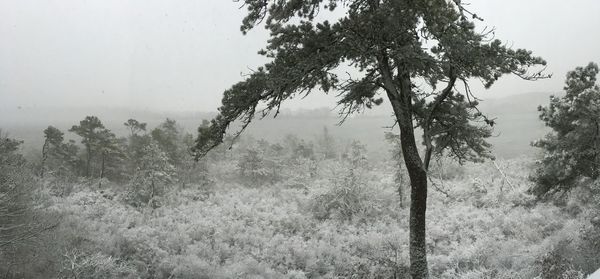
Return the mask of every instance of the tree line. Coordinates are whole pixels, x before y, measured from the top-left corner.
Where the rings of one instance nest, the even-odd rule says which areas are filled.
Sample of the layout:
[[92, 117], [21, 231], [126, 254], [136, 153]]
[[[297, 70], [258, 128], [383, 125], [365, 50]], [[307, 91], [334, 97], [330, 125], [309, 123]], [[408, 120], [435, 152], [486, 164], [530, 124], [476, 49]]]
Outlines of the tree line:
[[134, 119], [129, 119], [123, 124], [130, 133], [124, 137], [119, 137], [104, 125], [97, 116], [87, 116], [76, 125], [67, 130], [80, 138], [80, 145], [74, 139], [66, 140], [64, 132], [53, 126], [49, 126], [43, 131], [44, 137], [41, 160], [39, 164], [39, 176], [43, 178], [48, 175], [56, 178], [73, 180], [78, 178], [97, 179], [99, 188], [105, 180], [132, 185], [138, 195], [146, 191], [141, 186], [136, 189], [135, 185], [149, 185], [150, 187], [142, 200], [147, 202], [160, 192], [163, 185], [179, 183], [184, 186], [195, 180], [201, 179], [204, 163], [191, 160], [189, 150], [193, 143], [192, 135], [183, 131], [174, 120], [168, 118], [153, 129], [149, 130], [147, 124]]

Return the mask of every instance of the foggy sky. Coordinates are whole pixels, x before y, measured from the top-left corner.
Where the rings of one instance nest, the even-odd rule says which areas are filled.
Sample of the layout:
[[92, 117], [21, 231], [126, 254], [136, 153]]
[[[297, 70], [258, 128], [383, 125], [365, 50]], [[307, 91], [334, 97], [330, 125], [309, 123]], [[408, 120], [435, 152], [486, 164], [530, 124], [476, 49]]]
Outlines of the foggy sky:
[[[238, 29], [245, 10], [237, 9], [241, 4], [227, 0], [0, 0], [0, 108], [70, 107], [77, 106], [91, 107], [99, 106], [170, 111], [214, 111], [220, 103], [222, 92], [235, 82], [242, 80], [243, 75], [266, 61], [255, 53], [264, 46], [268, 34], [261, 28], [254, 30], [244, 37]], [[479, 24], [497, 28], [496, 37], [517, 48], [526, 48], [545, 58], [549, 64], [547, 71], [555, 75], [551, 80], [528, 82], [514, 78], [504, 78], [491, 89], [484, 92], [481, 86], [474, 86], [482, 98], [491, 98], [527, 92], [561, 92], [566, 71], [591, 61], [600, 62], [600, 0], [471, 0], [471, 9], [486, 20]], [[333, 106], [333, 97], [319, 94], [302, 100], [294, 100], [283, 107], [292, 109]]]

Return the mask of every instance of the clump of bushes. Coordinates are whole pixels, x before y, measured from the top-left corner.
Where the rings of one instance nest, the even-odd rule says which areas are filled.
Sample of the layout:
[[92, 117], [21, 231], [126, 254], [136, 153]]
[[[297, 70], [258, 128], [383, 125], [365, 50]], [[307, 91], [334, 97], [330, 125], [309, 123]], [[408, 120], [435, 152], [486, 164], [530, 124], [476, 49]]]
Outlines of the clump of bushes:
[[367, 217], [377, 215], [381, 210], [380, 206], [382, 205], [377, 198], [379, 196], [367, 183], [364, 176], [356, 170], [351, 170], [345, 169], [343, 165], [330, 164], [329, 178], [314, 186], [310, 195], [311, 199], [309, 206], [313, 216], [319, 220], [324, 220], [332, 218], [342, 220], [350, 221], [356, 216]]
[[59, 273], [60, 277], [66, 279], [88, 278], [92, 279], [131, 278], [139, 278], [136, 274], [135, 269], [126, 262], [100, 253], [88, 254], [75, 250], [65, 252], [62, 267]]

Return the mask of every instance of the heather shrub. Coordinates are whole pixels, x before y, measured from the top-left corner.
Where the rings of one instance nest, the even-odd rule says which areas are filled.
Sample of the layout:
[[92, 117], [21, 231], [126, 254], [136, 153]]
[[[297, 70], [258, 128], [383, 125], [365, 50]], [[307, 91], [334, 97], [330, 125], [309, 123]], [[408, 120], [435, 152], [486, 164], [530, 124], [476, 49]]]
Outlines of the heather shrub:
[[88, 254], [75, 250], [70, 251], [66, 251], [64, 255], [62, 267], [60, 273], [60, 278], [70, 279], [85, 278], [96, 279], [129, 278], [138, 278], [134, 269], [125, 262], [100, 253]]
[[[383, 197], [382, 193], [377, 191], [376, 187], [367, 180], [363, 169], [347, 169], [349, 165], [339, 164], [330, 164], [326, 174], [327, 180], [320, 180], [311, 189], [309, 206], [313, 216], [319, 220], [323, 220], [331, 218], [342, 220], [351, 220], [358, 216], [365, 218], [376, 216], [384, 209], [381, 207], [387, 204], [383, 200], [391, 199], [388, 197]], [[396, 197], [393, 193], [391, 198]]]

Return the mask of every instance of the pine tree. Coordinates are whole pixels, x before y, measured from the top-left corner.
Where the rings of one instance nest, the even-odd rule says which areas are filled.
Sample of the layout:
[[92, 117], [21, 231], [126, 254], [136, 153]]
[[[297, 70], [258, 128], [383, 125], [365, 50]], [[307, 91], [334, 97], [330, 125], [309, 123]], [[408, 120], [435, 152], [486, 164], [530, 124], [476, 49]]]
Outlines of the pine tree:
[[45, 140], [42, 149], [42, 159], [40, 169], [40, 177], [43, 179], [46, 167], [46, 163], [50, 157], [55, 157], [62, 153], [61, 150], [64, 138], [64, 133], [58, 129], [52, 126], [49, 126], [43, 131]]
[[543, 158], [539, 162], [534, 177], [537, 185], [531, 190], [539, 196], [554, 192], [567, 190], [575, 186], [577, 179], [583, 177], [597, 179], [600, 175], [600, 88], [596, 82], [599, 69], [598, 65], [593, 62], [584, 67], [579, 67], [567, 74], [564, 97], [550, 97], [550, 104], [546, 107], [539, 106], [540, 118], [553, 131], [544, 138], [533, 143], [533, 145], [543, 149]]
[[139, 132], [143, 131], [147, 131], [146, 130], [147, 123], [142, 123], [134, 119], [129, 119], [128, 121], [123, 124], [130, 130], [130, 137], [132, 137], [137, 136]]
[[105, 128], [101, 121], [95, 116], [87, 116], [84, 120], [80, 121], [80, 125], [75, 125], [68, 131], [73, 132], [82, 137], [82, 143], [85, 147], [86, 151], [85, 177], [91, 177], [91, 164], [93, 156], [96, 151], [94, 148], [98, 140], [99, 132]]
[[[222, 142], [229, 126], [237, 120], [242, 124], [240, 132], [244, 130], [259, 112], [263, 117], [273, 110], [277, 114], [282, 103], [292, 98], [316, 92], [336, 92], [343, 117], [380, 105], [386, 98], [394, 112], [394, 118], [399, 129], [404, 161], [409, 174], [411, 185], [410, 222], [410, 271], [413, 278], [427, 278], [426, 237], [427, 174], [432, 156], [446, 153], [461, 162], [469, 160], [478, 161], [491, 156], [486, 138], [491, 135], [490, 128], [476, 123], [486, 123], [491, 126], [495, 123], [480, 113], [468, 85], [469, 79], [481, 80], [487, 89], [504, 74], [515, 74], [528, 80], [543, 77], [541, 73], [528, 74], [528, 67], [546, 64], [543, 60], [522, 49], [514, 50], [493, 37], [493, 32], [477, 32], [474, 21], [481, 20], [458, 0], [431, 0], [425, 1], [403, 0], [341, 0], [289, 1], [243, 0], [248, 12], [242, 23], [241, 29], [244, 34], [262, 22], [271, 33], [266, 48], [258, 52], [268, 58], [269, 62], [255, 70], [243, 80], [225, 91], [219, 113], [211, 122], [211, 127], [200, 128], [195, 151], [199, 157]], [[342, 9], [345, 14], [334, 22], [318, 21], [317, 13]], [[336, 75], [335, 69], [350, 65], [358, 74], [349, 77]], [[414, 127], [423, 131], [424, 152], [420, 153]]]
[[107, 169], [110, 171], [113, 178], [120, 178], [124, 176], [122, 168], [125, 155], [123, 148], [124, 143], [116, 137], [116, 135], [107, 129], [102, 129], [97, 134], [97, 138], [94, 144], [97, 151], [100, 157], [100, 172], [99, 176], [100, 180], [99, 187], [101, 187], [102, 179], [106, 177]]
[[181, 128], [177, 125], [176, 121], [168, 118], [156, 128], [152, 130], [151, 135], [153, 139], [158, 145], [167, 155], [169, 159], [171, 164], [178, 166], [181, 162], [182, 158], [181, 141]]

